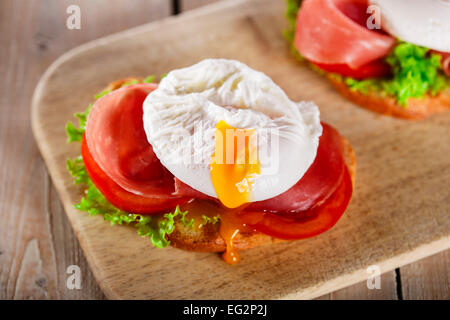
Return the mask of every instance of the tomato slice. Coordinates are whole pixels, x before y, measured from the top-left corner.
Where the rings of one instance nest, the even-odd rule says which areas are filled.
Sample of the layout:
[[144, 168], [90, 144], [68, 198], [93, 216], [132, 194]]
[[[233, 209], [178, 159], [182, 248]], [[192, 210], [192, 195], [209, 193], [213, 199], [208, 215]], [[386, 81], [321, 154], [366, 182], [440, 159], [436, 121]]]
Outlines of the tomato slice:
[[361, 80], [369, 78], [375, 78], [386, 77], [391, 75], [391, 69], [390, 65], [383, 60], [379, 59], [379, 60], [374, 61], [355, 69], [353, 69], [349, 66], [345, 64], [327, 64], [311, 62], [314, 65], [320, 69], [327, 72], [336, 73], [346, 77], [351, 77], [356, 79]]
[[351, 178], [347, 169], [346, 169], [342, 180], [339, 186], [333, 194], [322, 204], [304, 212], [292, 214], [291, 216], [283, 215], [283, 216], [273, 213], [257, 211], [259, 212], [243, 211], [238, 216], [245, 225], [257, 231], [277, 238], [289, 240], [294, 240], [307, 238], [315, 236], [326, 231], [335, 225], [342, 215], [347, 207], [352, 195], [353, 188]]
[[181, 197], [173, 197], [169, 194], [166, 194], [166, 197], [155, 197], [138, 195], [127, 191], [112, 180], [97, 164], [90, 153], [84, 136], [82, 140], [81, 150], [83, 161], [90, 177], [95, 186], [99, 189], [102, 194], [111, 204], [120, 209], [132, 213], [147, 214], [158, 213], [164, 210], [171, 210], [177, 206], [183, 204], [191, 198]]

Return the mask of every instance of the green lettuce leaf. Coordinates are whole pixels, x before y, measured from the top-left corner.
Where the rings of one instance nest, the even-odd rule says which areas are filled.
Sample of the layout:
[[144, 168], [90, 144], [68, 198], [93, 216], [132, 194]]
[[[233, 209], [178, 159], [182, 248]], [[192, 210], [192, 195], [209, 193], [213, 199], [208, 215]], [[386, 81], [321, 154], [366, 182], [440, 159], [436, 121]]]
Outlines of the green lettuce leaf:
[[105, 90], [99, 93], [94, 96], [95, 99], [98, 99], [106, 95], [112, 91], [108, 89], [105, 89]]
[[301, 0], [286, 0], [286, 8], [285, 15], [289, 25], [288, 29], [283, 30], [283, 35], [288, 42], [290, 46], [291, 53], [299, 60], [305, 60], [300, 54], [294, 45], [294, 39], [296, 30], [296, 26], [297, 14], [301, 4]]
[[381, 86], [386, 92], [395, 97], [400, 104], [406, 106], [408, 98], [419, 98], [427, 94], [435, 95], [446, 87], [446, 82], [444, 74], [442, 73], [441, 60], [441, 56], [437, 54], [428, 54], [429, 49], [414, 45], [410, 43], [401, 42], [392, 50], [386, 61], [392, 66], [393, 74], [393, 79], [381, 81]]
[[90, 183], [90, 179], [88, 175], [87, 171], [85, 167], [81, 156], [76, 157], [78, 158], [71, 159], [67, 159], [66, 163], [66, 167], [70, 174], [75, 178], [74, 183], [77, 184], [88, 184]]
[[[121, 87], [131, 86], [130, 85], [141, 83], [140, 82], [140, 81], [136, 79], [132, 79], [134, 80], [130, 80], [122, 84]], [[146, 80], [148, 78], [147, 76]]]
[[354, 91], [358, 91], [364, 94], [368, 94], [370, 91], [374, 90], [380, 92], [384, 95], [387, 95], [387, 93], [383, 91], [383, 87], [382, 87], [380, 79], [376, 79], [372, 78], [363, 80], [358, 80], [348, 77], [345, 78], [340, 76], [336, 77], [342, 81], [344, 81], [349, 88]]
[[153, 75], [151, 75], [143, 79], [143, 83], [153, 83], [155, 79], [155, 76]]
[[285, 15], [287, 20], [289, 24], [289, 28], [285, 30], [284, 31], [283, 33], [285, 37], [288, 41], [291, 44], [294, 40], [296, 28], [296, 23], [297, 15], [300, 5], [301, 0], [286, 0], [286, 8]]
[[350, 78], [345, 78], [344, 81], [351, 89], [366, 94], [370, 91], [377, 91], [385, 95], [394, 96], [401, 107], [407, 107], [408, 98], [421, 98], [428, 94], [433, 96], [450, 86], [449, 78], [444, 75], [441, 64], [441, 56], [433, 53], [429, 55], [429, 49], [404, 42], [399, 42], [386, 59], [386, 60], [392, 67], [393, 76], [389, 78], [377, 78], [361, 80], [357, 80]]
[[219, 221], [220, 221], [220, 215], [218, 215], [211, 217], [204, 215], [202, 215], [203, 223], [206, 224], [208, 223], [215, 224]]
[[85, 127], [88, 115], [92, 107], [92, 103], [87, 109], [87, 110], [81, 113], [76, 113], [75, 116], [78, 120], [78, 129], [70, 120], [66, 125], [66, 131], [68, 138], [68, 142], [81, 142], [85, 129]]

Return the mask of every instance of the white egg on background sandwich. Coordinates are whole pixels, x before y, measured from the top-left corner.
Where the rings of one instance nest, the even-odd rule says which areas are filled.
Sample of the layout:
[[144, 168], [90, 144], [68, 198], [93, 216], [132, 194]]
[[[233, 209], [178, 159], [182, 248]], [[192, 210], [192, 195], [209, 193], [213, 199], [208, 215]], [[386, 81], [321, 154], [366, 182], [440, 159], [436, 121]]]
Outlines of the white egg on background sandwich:
[[445, 52], [450, 52], [450, 1], [446, 0], [370, 0], [370, 4], [378, 6], [381, 14], [381, 24], [382, 28], [392, 35], [402, 40], [421, 46], [438, 51]]

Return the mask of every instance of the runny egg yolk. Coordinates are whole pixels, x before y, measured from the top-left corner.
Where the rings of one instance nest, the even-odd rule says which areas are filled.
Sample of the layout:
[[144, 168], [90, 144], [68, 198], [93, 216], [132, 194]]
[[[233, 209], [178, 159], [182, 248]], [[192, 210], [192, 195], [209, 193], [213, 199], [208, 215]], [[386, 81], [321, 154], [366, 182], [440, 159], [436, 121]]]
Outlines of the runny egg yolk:
[[256, 133], [254, 129], [241, 129], [232, 127], [222, 120], [217, 123], [215, 134], [215, 151], [212, 157], [210, 165], [210, 171], [212, 183], [218, 198], [225, 207], [221, 213], [221, 223], [219, 231], [225, 242], [226, 246], [226, 250], [222, 256], [225, 261], [230, 264], [234, 264], [238, 261], [239, 257], [233, 245], [234, 240], [243, 226], [238, 220], [236, 216], [240, 210], [240, 206], [251, 201], [251, 192], [254, 179], [260, 172], [260, 165], [258, 157], [256, 138]]
[[210, 165], [210, 171], [212, 183], [218, 198], [224, 206], [231, 208], [235, 208], [251, 201], [251, 192], [254, 179], [260, 172], [260, 164], [258, 158], [256, 139], [256, 133], [254, 129], [241, 129], [230, 126], [225, 121], [221, 120], [216, 124], [215, 139], [215, 151], [212, 157]]

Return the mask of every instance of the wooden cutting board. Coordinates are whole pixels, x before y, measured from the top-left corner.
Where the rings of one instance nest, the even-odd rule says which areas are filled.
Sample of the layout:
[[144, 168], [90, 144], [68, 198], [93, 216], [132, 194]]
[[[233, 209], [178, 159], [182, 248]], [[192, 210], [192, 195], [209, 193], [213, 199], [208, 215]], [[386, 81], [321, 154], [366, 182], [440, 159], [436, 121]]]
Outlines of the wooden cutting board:
[[[66, 211], [99, 284], [109, 298], [194, 299], [253, 299], [312, 298], [367, 279], [366, 268], [377, 264], [383, 273], [450, 247], [450, 112], [415, 122], [386, 117], [359, 108], [338, 95], [325, 79], [291, 57], [281, 33], [285, 26], [283, 1], [258, 0], [254, 1], [228, 1], [97, 40], [69, 52], [56, 61], [43, 76], [35, 92], [32, 109], [32, 124], [36, 139]], [[66, 122], [73, 119], [72, 114], [84, 110], [98, 92], [111, 81], [129, 76], [161, 75], [175, 68], [187, 66], [209, 57], [237, 59], [267, 74], [295, 100], [314, 100], [320, 107], [322, 119], [336, 127], [353, 145], [357, 158], [357, 178], [354, 196], [346, 213], [333, 229], [313, 239], [277, 244], [241, 252], [241, 262], [234, 266], [226, 265], [217, 254], [187, 252], [173, 248], [155, 249], [131, 227], [117, 226], [112, 227], [99, 216], [91, 217], [74, 209], [82, 194], [65, 168], [66, 159], [80, 154], [79, 144], [67, 144], [64, 129]]]

